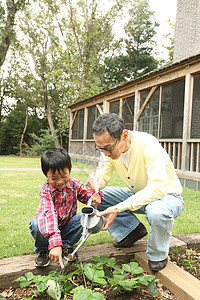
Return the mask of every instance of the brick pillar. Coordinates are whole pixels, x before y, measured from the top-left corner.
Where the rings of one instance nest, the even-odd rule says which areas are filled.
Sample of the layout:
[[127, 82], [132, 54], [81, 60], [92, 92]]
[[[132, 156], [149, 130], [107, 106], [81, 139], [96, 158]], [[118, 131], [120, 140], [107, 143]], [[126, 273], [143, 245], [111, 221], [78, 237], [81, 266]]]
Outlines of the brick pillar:
[[200, 54], [200, 0], [177, 0], [177, 10], [175, 30], [174, 58], [172, 62], [177, 62], [195, 55]]

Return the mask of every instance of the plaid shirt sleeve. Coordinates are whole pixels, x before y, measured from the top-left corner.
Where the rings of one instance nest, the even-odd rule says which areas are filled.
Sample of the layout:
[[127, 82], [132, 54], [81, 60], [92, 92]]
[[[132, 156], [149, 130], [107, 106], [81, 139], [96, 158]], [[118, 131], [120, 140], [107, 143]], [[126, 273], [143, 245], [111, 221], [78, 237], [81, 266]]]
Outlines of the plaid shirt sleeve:
[[57, 246], [62, 246], [62, 242], [60, 230], [59, 229], [57, 215], [55, 210], [53, 201], [47, 184], [44, 184], [40, 190], [40, 203], [38, 208], [37, 211], [36, 217], [40, 232], [41, 232], [44, 237], [48, 239], [49, 243], [49, 247], [48, 248], [49, 250]]
[[76, 190], [77, 188], [77, 200], [85, 204], [89, 203], [88, 202], [88, 201], [92, 195], [97, 194], [101, 199], [102, 201], [103, 197], [103, 193], [101, 190], [99, 193], [95, 193], [95, 191], [92, 191], [87, 188], [85, 184], [76, 179], [73, 179], [73, 183]]

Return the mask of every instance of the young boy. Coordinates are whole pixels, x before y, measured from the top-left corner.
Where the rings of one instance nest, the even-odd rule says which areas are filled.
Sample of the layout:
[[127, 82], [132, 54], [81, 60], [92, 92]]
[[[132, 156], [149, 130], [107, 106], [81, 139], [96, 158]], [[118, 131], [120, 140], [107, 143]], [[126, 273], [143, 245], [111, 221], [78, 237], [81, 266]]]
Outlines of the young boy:
[[64, 268], [62, 256], [67, 254], [73, 252], [73, 248], [76, 242], [77, 243], [81, 236], [83, 228], [80, 221], [81, 213], [77, 214], [77, 200], [85, 204], [92, 198], [92, 205], [98, 205], [101, 201], [103, 197], [102, 191], [97, 194], [93, 191], [88, 190], [86, 186], [78, 180], [70, 177], [71, 165], [71, 159], [67, 152], [61, 148], [54, 148], [46, 151], [41, 158], [41, 167], [44, 174], [48, 179], [40, 189], [40, 203], [37, 210], [36, 217], [31, 220], [29, 225], [30, 231], [35, 241], [35, 251], [38, 255], [35, 261], [35, 266], [39, 268], [49, 266], [50, 260], [60, 263], [61, 268]]

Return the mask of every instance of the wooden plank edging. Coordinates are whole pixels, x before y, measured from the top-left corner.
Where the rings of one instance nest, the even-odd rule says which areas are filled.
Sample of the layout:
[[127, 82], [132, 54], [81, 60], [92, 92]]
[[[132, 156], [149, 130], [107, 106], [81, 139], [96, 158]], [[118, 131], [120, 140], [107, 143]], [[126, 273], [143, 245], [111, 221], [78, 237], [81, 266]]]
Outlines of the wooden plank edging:
[[142, 268], [149, 273], [155, 275], [162, 283], [165, 286], [172, 292], [182, 300], [200, 300], [200, 281], [190, 274], [170, 261], [168, 263], [166, 267], [162, 270], [158, 272], [153, 272], [149, 269], [147, 256], [145, 252], [141, 252], [139, 253], [135, 253], [135, 257], [137, 261], [141, 264]]

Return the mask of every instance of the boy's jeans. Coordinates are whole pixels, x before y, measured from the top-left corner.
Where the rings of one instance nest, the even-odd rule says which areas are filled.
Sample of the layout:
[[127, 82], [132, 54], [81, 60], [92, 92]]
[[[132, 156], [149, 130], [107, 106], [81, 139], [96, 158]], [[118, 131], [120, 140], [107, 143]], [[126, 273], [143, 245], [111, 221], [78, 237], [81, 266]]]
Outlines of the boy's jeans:
[[[156, 200], [142, 207], [136, 211], [126, 211], [119, 213], [113, 224], [110, 225], [108, 230], [116, 239], [118, 243], [122, 240], [139, 225], [140, 221], [134, 214], [146, 214], [146, 218], [151, 227], [148, 240], [147, 249], [147, 255], [149, 260], [154, 261], [160, 261], [166, 259], [168, 255], [170, 243], [170, 239], [172, 228], [174, 224], [174, 219], [180, 215], [184, 208], [184, 203], [181, 195], [168, 194], [163, 198], [159, 200]], [[134, 194], [129, 188], [111, 187], [107, 187], [103, 190], [104, 196], [103, 200], [98, 207], [99, 212], [107, 208], [125, 200], [129, 197]]]
[[[64, 249], [65, 248], [73, 248], [76, 242], [77, 243], [81, 237], [83, 228], [80, 221], [81, 217], [81, 213], [74, 215], [66, 224], [65, 224], [61, 230], [61, 235]], [[43, 236], [39, 230], [38, 225], [36, 220], [36, 216], [30, 221], [29, 225], [30, 231], [32, 235], [35, 240], [35, 253], [43, 252], [47, 252], [48, 250], [48, 240]]]

